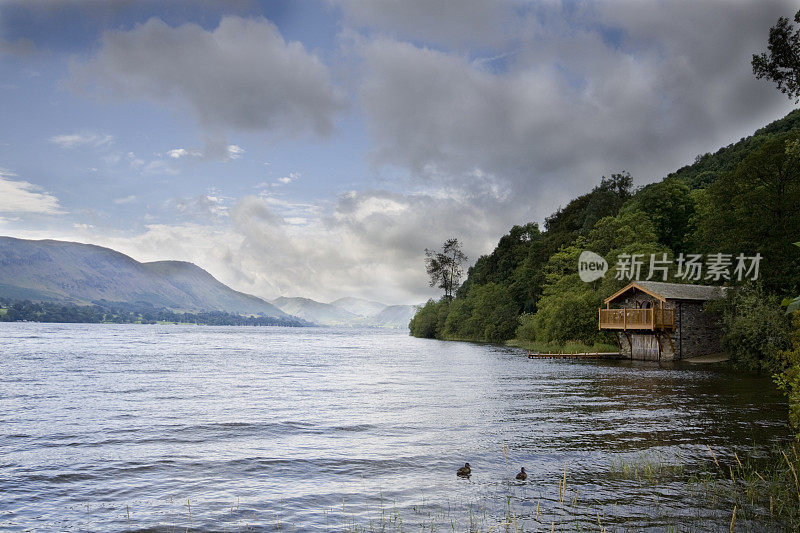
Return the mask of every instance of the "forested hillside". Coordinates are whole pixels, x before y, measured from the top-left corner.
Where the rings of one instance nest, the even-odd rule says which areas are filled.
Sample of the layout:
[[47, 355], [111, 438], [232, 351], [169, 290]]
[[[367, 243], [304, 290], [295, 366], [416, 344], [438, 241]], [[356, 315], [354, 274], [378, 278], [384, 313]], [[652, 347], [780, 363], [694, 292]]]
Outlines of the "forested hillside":
[[666, 176], [662, 180], [634, 190], [631, 176], [624, 173], [602, 178], [597, 186], [547, 217], [542, 229], [535, 222], [513, 227], [491, 254], [479, 257], [453, 299], [429, 300], [410, 322], [411, 335], [434, 338], [500, 342], [513, 338], [550, 343], [577, 341], [590, 344], [609, 339], [597, 329], [597, 310], [603, 299], [628, 282], [610, 274], [590, 284], [580, 280], [577, 271], [578, 254], [587, 249], [602, 255], [613, 269], [620, 254], [667, 254], [669, 260], [682, 253], [712, 254], [719, 253], [762, 255], [760, 281], [765, 292], [775, 298], [797, 293], [800, 276], [800, 249], [791, 245], [800, 239], [800, 109], [796, 111], [716, 153], [698, 156], [694, 163]]

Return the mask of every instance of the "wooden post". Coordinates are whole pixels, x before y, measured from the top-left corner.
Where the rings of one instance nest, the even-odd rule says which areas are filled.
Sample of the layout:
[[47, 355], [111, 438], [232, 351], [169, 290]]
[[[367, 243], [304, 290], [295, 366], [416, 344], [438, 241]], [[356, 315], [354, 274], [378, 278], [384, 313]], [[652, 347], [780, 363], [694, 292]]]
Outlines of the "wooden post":
[[627, 309], [625, 308], [623, 308], [623, 330], [627, 330]]

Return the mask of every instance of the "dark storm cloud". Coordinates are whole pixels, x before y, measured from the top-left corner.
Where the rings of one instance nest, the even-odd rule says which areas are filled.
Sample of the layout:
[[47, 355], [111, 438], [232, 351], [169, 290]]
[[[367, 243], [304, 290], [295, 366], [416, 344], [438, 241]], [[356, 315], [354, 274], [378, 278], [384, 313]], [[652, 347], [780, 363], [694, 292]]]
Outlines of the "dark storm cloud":
[[[639, 1], [566, 4], [553, 2], [536, 5], [512, 24], [517, 33], [498, 66], [495, 61], [442, 49], [433, 49], [390, 38], [364, 38], [360, 43], [364, 73], [360, 94], [376, 144], [373, 157], [377, 163], [400, 166], [433, 183], [477, 173], [514, 193], [534, 198], [548, 190], [561, 189], [563, 199], [590, 188], [602, 175], [627, 169], [641, 181], [651, 181], [688, 162], [695, 155], [729, 143], [789, 111], [790, 106], [771, 86], [753, 78], [749, 63], [751, 54], [763, 48], [770, 24], [793, 9], [787, 2], [654, 2]], [[470, 27], [455, 19], [448, 21], [468, 34]], [[395, 25], [399, 31], [408, 24], [402, 16]]]

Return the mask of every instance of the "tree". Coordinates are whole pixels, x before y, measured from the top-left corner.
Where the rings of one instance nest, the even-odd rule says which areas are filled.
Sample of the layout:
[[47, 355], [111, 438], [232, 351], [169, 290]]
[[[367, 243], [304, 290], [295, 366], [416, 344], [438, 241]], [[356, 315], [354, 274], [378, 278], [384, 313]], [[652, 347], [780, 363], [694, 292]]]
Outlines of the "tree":
[[443, 299], [439, 303], [431, 299], [425, 304], [417, 309], [417, 311], [409, 323], [410, 335], [422, 338], [441, 338], [443, 329], [443, 319], [439, 318], [442, 313], [447, 313], [448, 301]]
[[677, 253], [686, 251], [687, 245], [693, 234], [693, 229], [691, 223], [695, 213], [695, 203], [690, 190], [686, 184], [677, 179], [671, 178], [644, 187], [623, 207], [622, 212], [635, 211], [641, 211], [649, 217], [655, 228], [659, 241]]
[[727, 291], [726, 299], [708, 303], [710, 309], [720, 315], [723, 329], [722, 346], [725, 352], [729, 355], [734, 366], [741, 369], [774, 373], [782, 371], [786, 365], [781, 352], [791, 347], [791, 332], [790, 321], [779, 305], [780, 300], [776, 296], [766, 292], [761, 284], [749, 284]]
[[[758, 55], [753, 54], [752, 63], [753, 72], [759, 80], [765, 78], [776, 83], [778, 89], [796, 102], [800, 102], [800, 28], [796, 30], [786, 17], [780, 17], [776, 25], [770, 28], [768, 43], [769, 55], [762, 53]], [[794, 22], [800, 23], [800, 10], [794, 15]]]
[[444, 242], [442, 252], [426, 249], [426, 268], [427, 272], [430, 277], [430, 286], [442, 288], [445, 292], [445, 298], [451, 301], [454, 291], [458, 286], [463, 272], [462, 264], [467, 261], [467, 256], [461, 251], [461, 244], [457, 238], [451, 238]]
[[731, 172], [724, 173], [707, 189], [708, 197], [701, 205], [696, 238], [706, 252], [744, 253], [750, 257], [759, 252], [762, 257], [760, 272], [766, 290], [788, 295], [799, 289], [800, 272], [799, 249], [791, 245], [800, 233], [800, 136], [792, 132], [772, 137], [751, 153]]

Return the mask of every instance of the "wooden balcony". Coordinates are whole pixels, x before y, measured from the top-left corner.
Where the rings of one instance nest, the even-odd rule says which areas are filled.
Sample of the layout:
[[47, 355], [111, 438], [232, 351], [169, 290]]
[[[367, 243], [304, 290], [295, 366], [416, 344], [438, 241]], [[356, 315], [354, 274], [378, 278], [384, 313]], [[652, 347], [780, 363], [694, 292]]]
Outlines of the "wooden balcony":
[[649, 309], [624, 309], [599, 309], [599, 329], [626, 330], [651, 330], [649, 331], [675, 329], [675, 313], [674, 309], [651, 308]]

